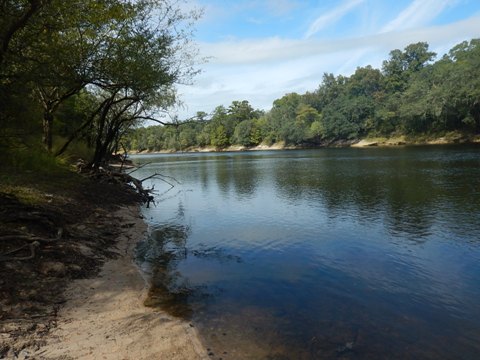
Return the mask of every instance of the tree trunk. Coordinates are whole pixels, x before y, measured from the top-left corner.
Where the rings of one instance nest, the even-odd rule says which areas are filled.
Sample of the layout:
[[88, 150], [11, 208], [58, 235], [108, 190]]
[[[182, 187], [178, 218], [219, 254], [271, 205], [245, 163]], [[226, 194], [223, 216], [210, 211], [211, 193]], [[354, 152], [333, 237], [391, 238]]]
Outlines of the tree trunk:
[[42, 141], [44, 146], [48, 152], [52, 152], [52, 143], [53, 145], [52, 136], [53, 114], [51, 110], [49, 109], [44, 112], [43, 123], [43, 134]]

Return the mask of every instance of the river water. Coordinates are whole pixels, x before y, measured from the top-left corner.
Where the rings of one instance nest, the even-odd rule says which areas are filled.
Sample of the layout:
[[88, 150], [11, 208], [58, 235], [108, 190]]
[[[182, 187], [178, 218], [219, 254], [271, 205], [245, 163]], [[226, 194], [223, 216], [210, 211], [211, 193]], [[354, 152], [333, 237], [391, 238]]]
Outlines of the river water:
[[158, 193], [156, 206], [142, 209], [152, 235], [138, 247], [138, 261], [152, 283], [148, 305], [163, 307], [175, 315], [185, 317], [198, 329], [214, 359], [480, 359], [480, 146], [423, 147], [322, 149], [263, 152], [144, 155], [131, 157], [138, 164], [151, 163], [134, 173], [140, 179], [157, 172], [168, 177], [144, 181], [147, 186], [154, 185]]

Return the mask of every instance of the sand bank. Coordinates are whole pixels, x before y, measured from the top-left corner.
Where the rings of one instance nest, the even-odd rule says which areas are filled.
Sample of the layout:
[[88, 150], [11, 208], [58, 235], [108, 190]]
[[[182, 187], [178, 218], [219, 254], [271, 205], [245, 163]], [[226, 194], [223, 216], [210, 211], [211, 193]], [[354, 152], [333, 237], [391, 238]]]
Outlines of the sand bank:
[[118, 240], [117, 246], [119, 253], [118, 257], [105, 263], [99, 276], [92, 279], [75, 280], [68, 288], [65, 296], [67, 301], [59, 313], [57, 326], [46, 337], [46, 345], [37, 350], [34, 354], [24, 354], [37, 359], [162, 359], [168, 360], [207, 359], [208, 355], [199, 340], [195, 328], [188, 323], [172, 317], [161, 311], [145, 307], [143, 301], [147, 291], [147, 286], [133, 260], [133, 251], [135, 244], [146, 234], [146, 225], [139, 216], [138, 209], [132, 206], [120, 209], [115, 216], [121, 216], [127, 226]]

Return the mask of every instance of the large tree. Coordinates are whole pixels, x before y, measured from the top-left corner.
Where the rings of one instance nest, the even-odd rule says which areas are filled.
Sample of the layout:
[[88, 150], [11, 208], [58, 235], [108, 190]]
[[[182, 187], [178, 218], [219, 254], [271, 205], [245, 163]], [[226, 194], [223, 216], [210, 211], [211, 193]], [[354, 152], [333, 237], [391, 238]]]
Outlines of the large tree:
[[[56, 111], [66, 100], [84, 90], [94, 95], [97, 100], [97, 105], [85, 122], [72, 134], [71, 139], [92, 130], [89, 136], [97, 146], [94, 164], [112, 147], [108, 143], [119, 137], [103, 133], [108, 129], [118, 132], [128, 123], [132, 124], [143, 119], [157, 119], [159, 113], [177, 102], [174, 89], [175, 84], [188, 82], [196, 72], [194, 68], [197, 52], [192, 43], [192, 25], [198, 17], [198, 12], [183, 12], [182, 1], [168, 0], [77, 0], [68, 1], [50, 0], [46, 1], [3, 1], [1, 10], [7, 16], [0, 21], [0, 38], [3, 48], [1, 55], [1, 85], [22, 82], [24, 98], [33, 98], [42, 107], [43, 142], [48, 151], [52, 150], [53, 126]], [[106, 124], [113, 121], [117, 124], [110, 126]]]
[[428, 51], [429, 45], [424, 42], [418, 42], [405, 47], [403, 51], [397, 49], [390, 51], [390, 59], [383, 61], [382, 70], [386, 78], [386, 83], [389, 90], [394, 92], [397, 91], [404, 91], [411, 76], [415, 73], [419, 71], [435, 58], [436, 53]]
[[146, 120], [161, 122], [157, 117], [176, 103], [175, 84], [189, 81], [196, 72], [194, 66], [196, 51], [190, 44], [189, 22], [196, 18], [196, 13], [184, 13], [172, 3], [154, 0], [137, 1], [125, 19], [103, 40], [103, 44], [94, 55], [97, 60], [93, 65], [93, 75], [89, 82], [88, 88], [98, 98], [98, 106], [90, 118], [80, 128], [84, 129], [92, 124], [95, 149], [95, 154], [91, 165], [96, 168], [110, 153], [122, 132], [139, 122]]

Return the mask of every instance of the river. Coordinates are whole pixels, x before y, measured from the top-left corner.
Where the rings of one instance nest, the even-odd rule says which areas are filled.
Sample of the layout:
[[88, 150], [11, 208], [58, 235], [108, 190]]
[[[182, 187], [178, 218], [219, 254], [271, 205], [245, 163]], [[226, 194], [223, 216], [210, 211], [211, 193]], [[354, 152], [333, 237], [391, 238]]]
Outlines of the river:
[[140, 179], [159, 172], [167, 178], [146, 180], [145, 185], [154, 186], [158, 194], [156, 205], [142, 210], [150, 228], [150, 237], [138, 246], [136, 259], [152, 283], [150, 305], [160, 305], [175, 315], [184, 317], [197, 327], [213, 359], [479, 359], [480, 353], [480, 146], [421, 146], [389, 148], [351, 148], [257, 152], [142, 155], [131, 157], [138, 164], [151, 163], [133, 174]]

